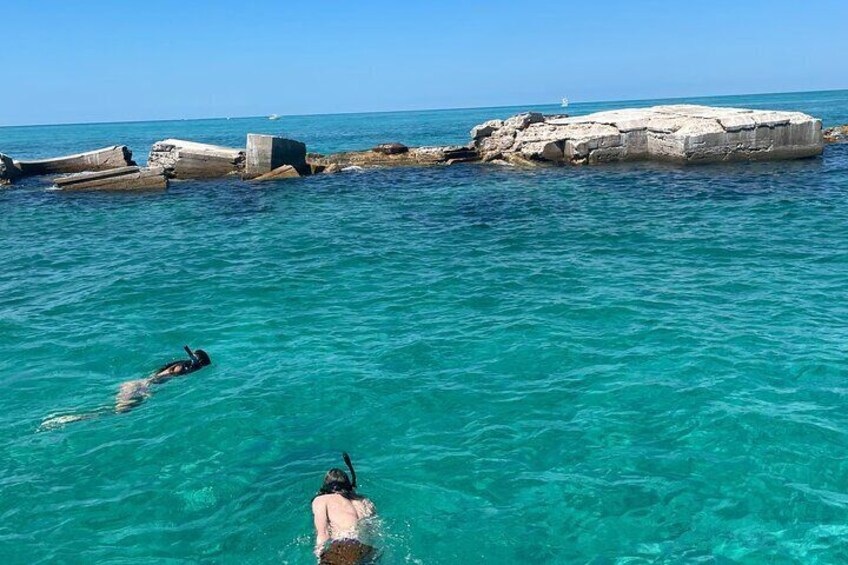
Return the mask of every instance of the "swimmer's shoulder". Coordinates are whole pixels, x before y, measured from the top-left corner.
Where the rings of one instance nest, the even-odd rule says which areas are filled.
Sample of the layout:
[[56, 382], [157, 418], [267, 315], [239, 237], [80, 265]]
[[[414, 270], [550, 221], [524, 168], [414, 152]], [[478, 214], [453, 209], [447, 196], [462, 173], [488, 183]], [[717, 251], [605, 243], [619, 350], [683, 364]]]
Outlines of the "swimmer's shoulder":
[[352, 501], [358, 512], [363, 518], [371, 516], [376, 513], [376, 509], [374, 504], [369, 498], [365, 497], [360, 497]]
[[323, 494], [315, 497], [312, 501], [312, 509], [314, 514], [320, 514], [326, 512], [330, 501], [328, 500], [334, 495], [327, 494]]
[[316, 496], [313, 500], [312, 504], [313, 510], [318, 509], [319, 512], [322, 508], [334, 509], [345, 508], [349, 508], [353, 507], [360, 514], [369, 509], [373, 509], [373, 504], [367, 499], [363, 497], [348, 498], [338, 493], [328, 493]]

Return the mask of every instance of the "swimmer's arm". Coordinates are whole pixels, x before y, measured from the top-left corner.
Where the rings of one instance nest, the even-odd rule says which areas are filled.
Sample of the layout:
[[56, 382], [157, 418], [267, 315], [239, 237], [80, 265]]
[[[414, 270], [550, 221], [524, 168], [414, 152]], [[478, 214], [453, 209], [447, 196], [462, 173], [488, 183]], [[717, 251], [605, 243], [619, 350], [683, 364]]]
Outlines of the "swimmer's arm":
[[164, 366], [159, 369], [153, 374], [152, 379], [176, 375], [181, 373], [183, 362], [179, 361], [174, 361]]
[[314, 524], [316, 532], [316, 539], [314, 552], [315, 556], [319, 559], [325, 543], [329, 538], [329, 528], [327, 511], [325, 502], [319, 497], [312, 501], [312, 508], [314, 519]]

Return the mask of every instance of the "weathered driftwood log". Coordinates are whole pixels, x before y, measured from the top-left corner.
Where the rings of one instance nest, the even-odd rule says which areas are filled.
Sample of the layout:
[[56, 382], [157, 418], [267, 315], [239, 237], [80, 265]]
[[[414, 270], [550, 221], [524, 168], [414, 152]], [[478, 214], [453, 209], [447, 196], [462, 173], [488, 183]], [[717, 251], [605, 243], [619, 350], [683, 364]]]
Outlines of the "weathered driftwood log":
[[140, 168], [136, 166], [127, 166], [104, 171], [78, 173], [57, 178], [53, 181], [56, 186], [64, 191], [87, 190], [114, 191], [157, 191], [167, 189], [168, 182], [162, 167], [148, 168]]
[[683, 163], [804, 158], [821, 154], [823, 149], [821, 121], [799, 112], [782, 112], [685, 105], [672, 105], [602, 112], [571, 118], [552, 117], [536, 113], [521, 114], [504, 121], [494, 120], [475, 127], [471, 132], [474, 143], [485, 161], [502, 159], [513, 162], [546, 162], [579, 164], [631, 160], [656, 160]]
[[100, 171], [136, 165], [132, 158], [132, 153], [126, 145], [108, 147], [88, 152], [41, 160], [16, 161], [15, 163], [20, 170], [22, 175], [67, 174], [88, 171]]
[[278, 180], [292, 178], [298, 178], [302, 176], [293, 165], [284, 165], [269, 172], [254, 178], [253, 181], [263, 181]]
[[247, 134], [245, 178], [255, 178], [270, 172], [285, 165], [289, 165], [297, 169], [300, 174], [308, 175], [310, 171], [306, 161], [306, 146], [301, 142], [280, 137], [261, 134]]
[[828, 143], [841, 143], [848, 142], [848, 125], [843, 125], [827, 128], [823, 133], [824, 141]]
[[310, 164], [326, 167], [325, 172], [336, 172], [350, 166], [367, 167], [424, 166], [440, 165], [479, 160], [479, 156], [475, 148], [468, 146], [434, 146], [409, 148], [405, 151], [399, 152], [387, 152], [375, 149], [364, 151], [345, 152], [327, 155], [314, 155], [310, 157]]
[[245, 161], [245, 151], [241, 149], [224, 147], [176, 139], [168, 139], [154, 143], [152, 147], [148, 159], [148, 166], [155, 167], [162, 167], [169, 178], [182, 179], [192, 179], [215, 178], [243, 172]]
[[21, 175], [21, 172], [15, 164], [12, 159], [4, 154], [0, 153], [0, 185], [4, 185], [9, 184]]

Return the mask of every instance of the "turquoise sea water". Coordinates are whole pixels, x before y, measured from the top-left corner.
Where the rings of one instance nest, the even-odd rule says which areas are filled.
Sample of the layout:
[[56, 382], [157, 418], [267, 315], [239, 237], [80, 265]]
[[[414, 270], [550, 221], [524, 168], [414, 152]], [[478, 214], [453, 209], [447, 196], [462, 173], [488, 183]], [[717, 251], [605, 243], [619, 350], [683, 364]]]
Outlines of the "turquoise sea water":
[[[848, 558], [848, 145], [833, 146], [820, 158], [791, 162], [682, 167], [642, 164], [523, 171], [475, 165], [323, 176], [256, 187], [233, 180], [174, 183], [165, 195], [65, 194], [45, 190], [35, 178], [0, 193], [0, 563], [311, 563], [310, 500], [328, 466], [341, 466], [340, 451], [352, 453], [362, 489], [378, 506], [383, 563], [839, 563]], [[394, 139], [411, 144], [465, 142], [471, 125], [526, 108], [489, 109], [329, 116], [0, 128], [0, 151], [25, 159], [127, 142], [141, 159], [155, 139], [179, 137], [241, 145], [248, 130], [287, 134], [320, 151], [362, 148]], [[120, 381], [137, 378], [181, 353], [184, 342], [208, 350], [214, 364], [200, 373], [162, 385], [148, 402], [129, 414], [82, 421], [48, 433], [35, 431], [44, 417], [108, 406]], [[848, 91], [691, 100], [714, 104], [803, 110], [831, 124], [848, 122]], [[653, 103], [573, 104], [570, 113]]]

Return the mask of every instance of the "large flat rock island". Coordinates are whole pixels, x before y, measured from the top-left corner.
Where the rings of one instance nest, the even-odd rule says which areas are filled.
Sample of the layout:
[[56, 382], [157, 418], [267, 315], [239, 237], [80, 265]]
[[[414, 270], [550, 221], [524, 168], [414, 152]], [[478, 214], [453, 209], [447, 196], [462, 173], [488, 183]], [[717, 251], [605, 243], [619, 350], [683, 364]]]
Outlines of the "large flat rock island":
[[805, 158], [818, 155], [824, 150], [821, 120], [799, 112], [771, 111], [689, 105], [668, 105], [645, 108], [615, 110], [574, 117], [546, 116], [540, 113], [525, 113], [503, 120], [493, 120], [477, 126], [471, 132], [473, 144], [483, 161], [504, 161], [515, 164], [538, 162], [581, 164], [636, 160], [651, 160], [688, 163]]

